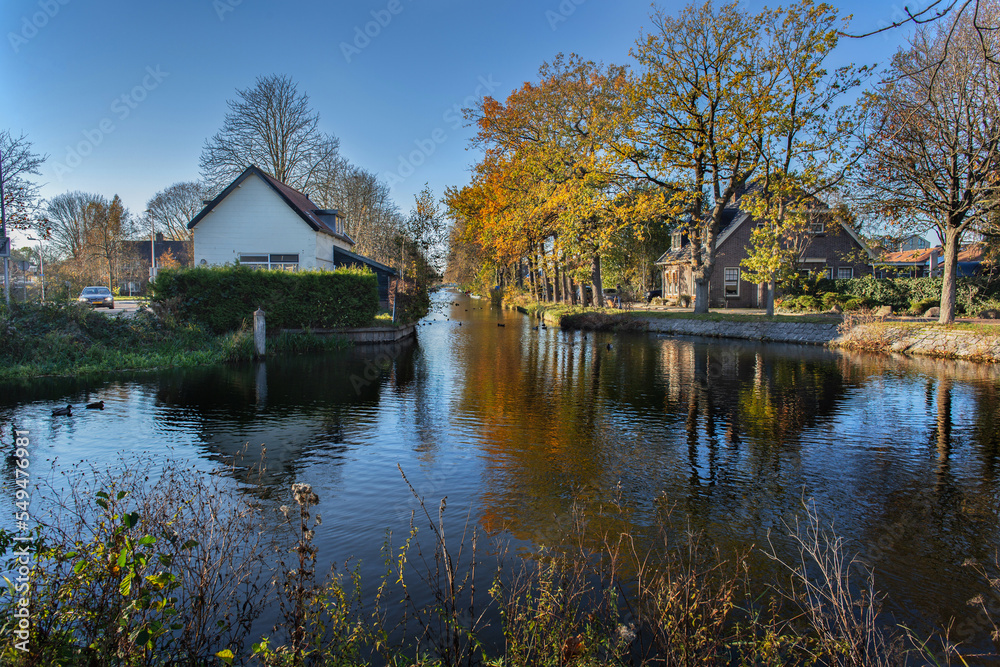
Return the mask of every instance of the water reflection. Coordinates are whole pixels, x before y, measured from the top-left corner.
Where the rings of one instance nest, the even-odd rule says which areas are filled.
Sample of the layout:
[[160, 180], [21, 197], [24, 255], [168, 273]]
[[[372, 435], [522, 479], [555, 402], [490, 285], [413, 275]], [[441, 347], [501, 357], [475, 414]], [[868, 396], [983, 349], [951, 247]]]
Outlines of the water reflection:
[[[370, 582], [380, 575], [384, 530], [405, 531], [414, 502], [396, 470], [399, 464], [420, 493], [433, 501], [447, 495], [456, 522], [466, 515], [489, 530], [504, 530], [525, 547], [554, 543], [574, 523], [573, 506], [593, 507], [620, 497], [633, 509], [618, 520], [640, 540], [647, 537], [657, 512], [666, 507], [683, 526], [702, 531], [725, 551], [761, 546], [770, 538], [787, 555], [786, 525], [802, 514], [803, 500], [814, 501], [821, 515], [875, 571], [898, 621], [941, 628], [968, 612], [965, 603], [983, 587], [962, 564], [967, 557], [987, 561], [1000, 542], [997, 467], [1000, 450], [1000, 369], [961, 362], [878, 357], [805, 347], [714, 340], [568, 332], [540, 327], [522, 314], [492, 310], [481, 302], [446, 293], [437, 297], [435, 314], [419, 328], [419, 343], [233, 366], [120, 377], [109, 381], [43, 381], [24, 387], [0, 389], [0, 420], [33, 429], [40, 469], [83, 459], [112, 469], [125, 456], [179, 456], [211, 470], [243, 449], [266, 445], [266, 485], [281, 497], [293, 481], [312, 482], [321, 499], [320, 568], [355, 555]], [[104, 397], [108, 410], [56, 422], [49, 415], [53, 404], [79, 403]], [[771, 562], [756, 558], [755, 577], [776, 577]], [[595, 526], [587, 538], [596, 544], [606, 526]], [[230, 474], [245, 483], [246, 468], [237, 468]]]

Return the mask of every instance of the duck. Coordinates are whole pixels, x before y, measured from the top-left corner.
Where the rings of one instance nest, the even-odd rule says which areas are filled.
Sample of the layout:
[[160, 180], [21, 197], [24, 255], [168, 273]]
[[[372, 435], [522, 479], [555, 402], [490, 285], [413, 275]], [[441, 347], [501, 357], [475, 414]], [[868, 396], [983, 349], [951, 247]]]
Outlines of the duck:
[[497, 325], [499, 327], [505, 327], [505, 324], [503, 323], [498, 322]]
[[103, 399], [99, 401], [90, 403], [86, 405], [86, 409], [92, 409], [103, 410], [105, 406]]
[[52, 410], [52, 416], [71, 416], [72, 410], [72, 405], [68, 405], [64, 408], [60, 408]]
[[611, 343], [608, 343], [607, 346], [607, 350], [610, 351], [614, 348], [613, 347]]

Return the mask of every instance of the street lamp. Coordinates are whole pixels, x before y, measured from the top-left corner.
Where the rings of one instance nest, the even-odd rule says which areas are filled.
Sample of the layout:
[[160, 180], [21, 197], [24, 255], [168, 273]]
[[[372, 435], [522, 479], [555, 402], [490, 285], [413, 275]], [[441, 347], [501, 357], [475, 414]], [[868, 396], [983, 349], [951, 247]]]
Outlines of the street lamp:
[[41, 301], [43, 304], [45, 300], [44, 283], [44, 268], [42, 250], [42, 239], [36, 239], [32, 236], [28, 236], [27, 239], [31, 241], [38, 241], [39, 270], [41, 286]]

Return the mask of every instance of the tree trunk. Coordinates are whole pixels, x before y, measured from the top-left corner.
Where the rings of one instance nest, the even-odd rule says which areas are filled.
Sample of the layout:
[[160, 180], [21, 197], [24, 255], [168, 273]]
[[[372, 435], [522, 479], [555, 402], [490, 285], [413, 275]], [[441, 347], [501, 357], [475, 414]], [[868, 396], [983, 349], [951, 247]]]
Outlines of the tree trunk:
[[593, 294], [593, 301], [596, 306], [605, 307], [605, 301], [603, 295], [603, 291], [601, 271], [601, 264], [600, 255], [595, 253], [592, 259], [591, 271], [591, 275]]
[[954, 322], [956, 301], [956, 286], [957, 258], [961, 233], [955, 229], [948, 229], [945, 234], [945, 243], [943, 251], [944, 259], [942, 290], [940, 302], [940, 315], [938, 320], [940, 324], [950, 324]]
[[564, 303], [572, 303], [574, 300], [572, 290], [572, 284], [565, 266], [563, 266], [562, 276], [563, 280], [563, 291]]
[[584, 284], [580, 283], [578, 286], [579, 290], [579, 303], [582, 307], [586, 307], [588, 304], [586, 296], [586, 292]]
[[774, 315], [774, 298], [776, 283], [776, 281], [772, 279], [767, 284], [765, 288], [766, 290], [766, 315], [769, 317]]
[[693, 272], [692, 278], [694, 283], [694, 313], [709, 313], [709, 280], [707, 275], [704, 270], [697, 270]]
[[553, 268], [554, 290], [553, 294], [555, 302], [560, 302], [562, 299], [561, 289], [562, 285], [561, 280], [561, 276], [557, 259], [553, 253]]
[[529, 276], [529, 286], [531, 293], [532, 299], [538, 301], [537, 282], [535, 271], [535, 266], [532, 255], [527, 256], [527, 261]]

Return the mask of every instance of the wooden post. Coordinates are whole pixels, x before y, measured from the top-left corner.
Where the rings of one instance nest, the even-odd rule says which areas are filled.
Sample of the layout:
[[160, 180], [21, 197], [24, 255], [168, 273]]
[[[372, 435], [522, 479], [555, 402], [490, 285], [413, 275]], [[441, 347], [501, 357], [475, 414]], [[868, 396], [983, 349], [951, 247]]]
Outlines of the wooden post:
[[264, 358], [266, 350], [265, 339], [266, 335], [265, 314], [263, 310], [259, 309], [254, 312], [254, 323], [253, 327], [255, 354], [257, 358]]

